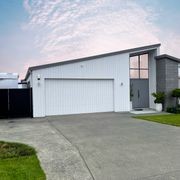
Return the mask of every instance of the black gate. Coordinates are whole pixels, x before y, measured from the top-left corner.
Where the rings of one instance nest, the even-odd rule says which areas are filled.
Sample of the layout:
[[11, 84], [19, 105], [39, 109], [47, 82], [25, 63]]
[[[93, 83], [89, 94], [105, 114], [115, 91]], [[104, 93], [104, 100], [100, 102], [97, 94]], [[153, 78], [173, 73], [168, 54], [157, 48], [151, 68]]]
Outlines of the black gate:
[[32, 117], [32, 89], [30, 88], [26, 89], [0, 89], [0, 118], [7, 118]]

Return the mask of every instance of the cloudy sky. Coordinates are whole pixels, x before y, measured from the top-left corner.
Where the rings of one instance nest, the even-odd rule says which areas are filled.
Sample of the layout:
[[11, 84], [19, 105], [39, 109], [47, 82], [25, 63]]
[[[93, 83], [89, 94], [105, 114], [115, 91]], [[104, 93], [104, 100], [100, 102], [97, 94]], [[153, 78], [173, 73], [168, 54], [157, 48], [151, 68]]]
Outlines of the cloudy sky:
[[161, 43], [161, 53], [166, 53], [180, 58], [180, 0], [90, 0], [4, 0], [0, 0], [0, 72], [16, 72], [20, 74], [20, 78], [24, 78], [27, 68], [30, 66], [66, 60], [109, 52], [157, 43]]

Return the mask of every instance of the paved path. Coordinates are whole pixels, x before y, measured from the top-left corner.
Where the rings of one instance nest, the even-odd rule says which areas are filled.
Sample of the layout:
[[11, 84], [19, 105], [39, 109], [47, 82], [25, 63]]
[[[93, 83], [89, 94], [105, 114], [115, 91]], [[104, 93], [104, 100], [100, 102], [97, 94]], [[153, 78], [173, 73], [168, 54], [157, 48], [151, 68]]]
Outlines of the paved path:
[[136, 119], [132, 119], [130, 114], [112, 113], [98, 113], [96, 114], [72, 115], [51, 117], [31, 120], [27, 119], [17, 120], [12, 123], [8, 123], [8, 121], [0, 121], [0, 139], [12, 141], [17, 141], [27, 143], [33, 146], [37, 149], [39, 158], [43, 168], [47, 175], [48, 179], [52, 180], [65, 179], [69, 180], [73, 179], [82, 180], [88, 179], [105, 180], [165, 180], [180, 180], [180, 128]]

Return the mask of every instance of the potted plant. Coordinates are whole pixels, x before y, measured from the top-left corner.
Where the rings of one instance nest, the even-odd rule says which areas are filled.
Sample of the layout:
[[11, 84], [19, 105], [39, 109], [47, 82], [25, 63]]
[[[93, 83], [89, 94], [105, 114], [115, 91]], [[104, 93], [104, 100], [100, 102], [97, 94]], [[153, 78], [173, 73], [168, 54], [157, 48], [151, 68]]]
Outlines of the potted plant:
[[180, 89], [178, 88], [174, 89], [172, 92], [172, 96], [176, 98], [176, 108], [177, 108], [179, 104], [180, 94]]
[[162, 107], [164, 106], [162, 106], [164, 102], [165, 98], [165, 93], [163, 92], [155, 92], [157, 93], [152, 93], [152, 95], [155, 99], [154, 102], [156, 105], [156, 111], [161, 112], [163, 108]]

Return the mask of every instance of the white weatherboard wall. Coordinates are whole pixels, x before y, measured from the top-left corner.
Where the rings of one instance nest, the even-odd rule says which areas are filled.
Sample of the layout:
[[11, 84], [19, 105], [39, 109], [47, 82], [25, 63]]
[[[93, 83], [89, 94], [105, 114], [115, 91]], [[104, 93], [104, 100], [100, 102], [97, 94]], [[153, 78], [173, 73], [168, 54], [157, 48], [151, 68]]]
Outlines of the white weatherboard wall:
[[[59, 79], [57, 80], [66, 79], [70, 79], [74, 80], [79, 79], [84, 80], [88, 79], [95, 80], [113, 80], [113, 111], [119, 112], [120, 111], [130, 111], [129, 102], [129, 53], [124, 53], [126, 54], [121, 54], [90, 60], [57, 66], [32, 71], [33, 93], [33, 113], [34, 117], [42, 117], [46, 115], [46, 90], [45, 86], [46, 79], [50, 80], [51, 79]], [[60, 86], [55, 81], [53, 87]], [[37, 77], [39, 74], [41, 78], [38, 83]], [[92, 93], [90, 88], [87, 94]], [[85, 113], [90, 112], [88, 111], [90, 110], [82, 112]], [[52, 87], [52, 93], [53, 93], [54, 89]], [[59, 97], [56, 98], [59, 99]], [[70, 114], [72, 113], [67, 113]]]
[[16, 73], [0, 73], [0, 89], [5, 89], [18, 88], [18, 74]]
[[[33, 117], [43, 117], [47, 115], [73, 114], [80, 113], [99, 112], [110, 111], [121, 112], [130, 110], [130, 100], [129, 93], [130, 95], [129, 84], [129, 53], [138, 53], [140, 52], [131, 52], [127, 53], [98, 58], [93, 59], [80, 62], [76, 62], [62, 65], [52, 66], [32, 71], [30, 79], [31, 79], [31, 84], [33, 88]], [[159, 55], [159, 51], [158, 47], [153, 49], [144, 49], [143, 52], [149, 52], [150, 56], [149, 73], [149, 89], [150, 107], [154, 108], [153, 98], [151, 95], [151, 93], [156, 91], [156, 65], [154, 57], [155, 55]], [[75, 92], [79, 99], [83, 93], [87, 94], [86, 100], [79, 100], [75, 99], [72, 95], [73, 92]], [[100, 101], [104, 98], [104, 102], [109, 104], [108, 108], [101, 105], [104, 103], [99, 104], [100, 107], [97, 106], [96, 97]], [[68, 97], [68, 86], [71, 90], [71, 97], [66, 103], [64, 99]], [[85, 104], [86, 108], [83, 109], [80, 103], [84, 103], [93, 99], [91, 103]], [[78, 106], [81, 106], [81, 110], [75, 107], [75, 101], [79, 101]], [[87, 87], [96, 86], [97, 88], [92, 93], [92, 89]], [[108, 97], [105, 98], [106, 91], [109, 91]], [[62, 103], [57, 102], [63, 98]], [[99, 91], [102, 96], [98, 97]], [[57, 109], [61, 106], [63, 110]], [[37, 79], [40, 75], [40, 80], [38, 81]], [[110, 83], [114, 87], [112, 88], [110, 87]], [[94, 109], [92, 108], [92, 104], [94, 105]], [[66, 105], [70, 107], [65, 108]]]
[[155, 56], [159, 55], [159, 49], [149, 52], [149, 104], [150, 108], [155, 109], [154, 97], [153, 99], [152, 94], [154, 92], [156, 92], [156, 61]]
[[18, 79], [3, 79], [1, 80], [0, 78], [0, 89], [5, 89], [18, 88]]

